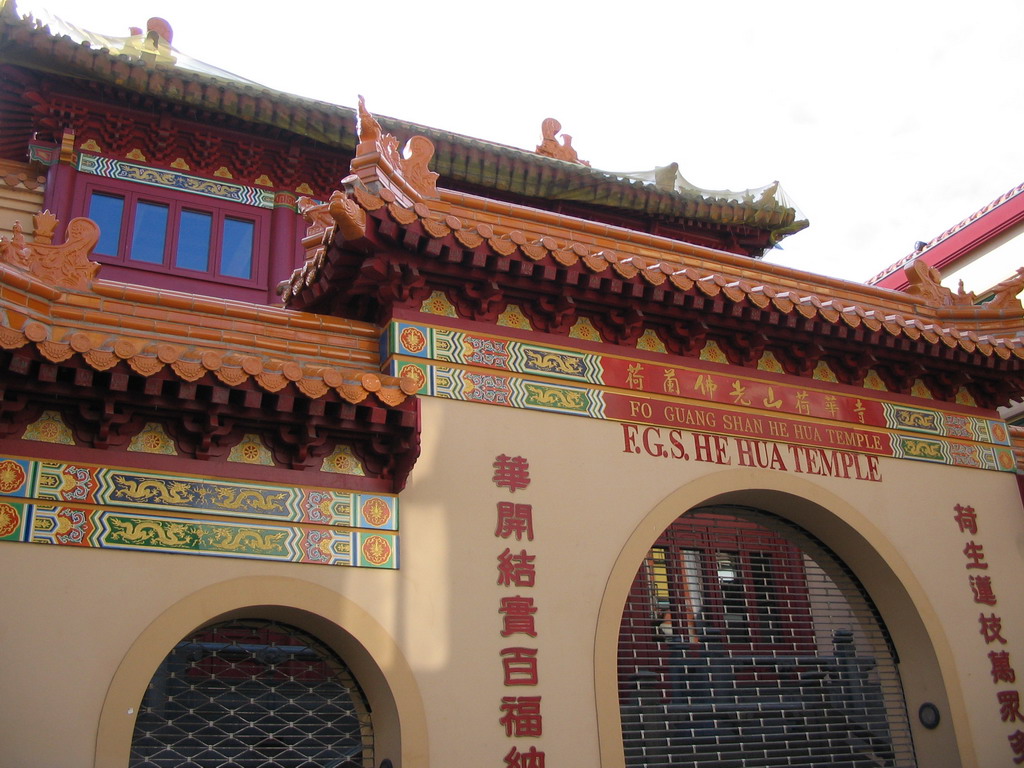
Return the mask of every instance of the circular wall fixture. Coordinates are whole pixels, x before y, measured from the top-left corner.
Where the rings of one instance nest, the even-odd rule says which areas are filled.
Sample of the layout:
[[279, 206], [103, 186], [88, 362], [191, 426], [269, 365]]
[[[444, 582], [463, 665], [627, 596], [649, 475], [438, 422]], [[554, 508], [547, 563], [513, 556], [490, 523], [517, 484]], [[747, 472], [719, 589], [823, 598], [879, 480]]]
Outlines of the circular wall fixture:
[[921, 724], [926, 728], [930, 730], [934, 729], [939, 725], [940, 719], [940, 714], [938, 709], [933, 703], [927, 702], [920, 706], [918, 714]]

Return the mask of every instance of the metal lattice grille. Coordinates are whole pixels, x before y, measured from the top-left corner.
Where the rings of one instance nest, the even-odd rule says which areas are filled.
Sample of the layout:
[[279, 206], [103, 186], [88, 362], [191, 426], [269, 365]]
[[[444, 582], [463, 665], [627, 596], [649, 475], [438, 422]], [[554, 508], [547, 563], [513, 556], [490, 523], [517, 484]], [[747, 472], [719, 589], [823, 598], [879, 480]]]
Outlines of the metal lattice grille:
[[374, 765], [370, 714], [361, 693], [347, 668], [335, 654], [301, 631], [283, 624], [252, 620], [226, 623], [202, 629], [179, 643], [163, 661], [149, 685], [138, 716], [131, 751], [130, 768], [179, 768], [184, 765], [206, 768], [229, 766], [240, 768], [356, 768]]
[[624, 611], [619, 638], [618, 667], [625, 757], [629, 768], [673, 766], [727, 767], [826, 766], [849, 768], [910, 768], [916, 765], [902, 689], [888, 636], [873, 607], [849, 570], [821, 544], [796, 527], [766, 513], [731, 507], [704, 508], [684, 515], [665, 531], [639, 569]]

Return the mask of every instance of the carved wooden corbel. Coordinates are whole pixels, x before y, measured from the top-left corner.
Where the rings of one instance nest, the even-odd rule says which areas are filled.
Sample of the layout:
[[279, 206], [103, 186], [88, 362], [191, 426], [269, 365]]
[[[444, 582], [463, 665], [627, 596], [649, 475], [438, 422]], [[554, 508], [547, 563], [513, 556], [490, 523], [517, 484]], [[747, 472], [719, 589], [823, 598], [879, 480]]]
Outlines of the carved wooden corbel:
[[495, 280], [491, 280], [480, 283], [463, 283], [458, 290], [451, 292], [451, 298], [460, 316], [471, 318], [475, 320], [494, 320], [504, 304], [504, 295], [502, 290]]
[[782, 365], [787, 374], [807, 377], [811, 376], [818, 363], [824, 355], [824, 350], [821, 345], [810, 342], [792, 343], [784, 348], [780, 347], [772, 349], [773, 353]]
[[669, 332], [660, 335], [666, 345], [667, 350], [673, 354], [688, 357], [697, 357], [707, 341], [708, 328], [705, 322], [698, 320], [694, 320], [687, 322], [676, 320], [671, 323]]
[[718, 346], [722, 349], [731, 364], [746, 367], [755, 367], [762, 356], [767, 344], [767, 339], [762, 333], [734, 333], [727, 337], [717, 339]]
[[891, 361], [876, 365], [875, 369], [889, 391], [896, 392], [900, 394], [910, 394], [915, 379], [919, 377], [924, 371], [923, 367], [916, 363], [904, 363]]
[[519, 304], [524, 315], [530, 322], [533, 328], [542, 332], [559, 333], [566, 333], [576, 320], [577, 316], [577, 308], [573, 298], [563, 293], [553, 297], [541, 297], [531, 301], [524, 301]]
[[190, 412], [168, 424], [168, 430], [182, 448], [192, 454], [195, 458], [205, 460], [222, 456], [241, 437], [233, 420], [225, 417], [217, 407], [211, 405], [201, 412]]
[[625, 309], [612, 308], [591, 317], [593, 324], [605, 341], [632, 347], [644, 332], [645, 314], [635, 307], [629, 307]]
[[968, 382], [969, 378], [966, 372], [962, 370], [948, 370], [931, 373], [925, 377], [925, 384], [935, 397], [947, 401], [955, 401], [956, 395], [962, 386]]
[[318, 428], [316, 424], [308, 422], [304, 424], [281, 424], [273, 434], [271, 449], [276, 461], [294, 469], [305, 469], [314, 458], [324, 455], [330, 447], [327, 441], [328, 436], [326, 431]]
[[877, 364], [875, 356], [866, 351], [843, 353], [831, 359], [831, 367], [840, 383], [851, 385], [859, 385], [865, 378], [869, 370]]
[[432, 292], [424, 275], [412, 264], [394, 262], [386, 255], [377, 255], [363, 263], [357, 280], [353, 282], [351, 294], [362, 293], [372, 297], [386, 313], [397, 304], [417, 309], [422, 302]]
[[30, 403], [28, 396], [23, 392], [0, 386], [0, 437], [7, 437], [20, 436], [26, 425], [37, 418], [42, 409], [36, 404]]
[[403, 438], [391, 437], [387, 439], [377, 438], [367, 441], [360, 441], [352, 445], [353, 452], [363, 464], [369, 474], [391, 480], [393, 492], [397, 492], [404, 488], [407, 478], [419, 455], [420, 449], [419, 433], [415, 432]]
[[135, 409], [115, 396], [108, 396], [99, 401], [80, 401], [74, 413], [66, 413], [69, 423], [78, 439], [97, 448], [105, 449], [124, 445], [144, 427], [143, 420], [135, 418]]

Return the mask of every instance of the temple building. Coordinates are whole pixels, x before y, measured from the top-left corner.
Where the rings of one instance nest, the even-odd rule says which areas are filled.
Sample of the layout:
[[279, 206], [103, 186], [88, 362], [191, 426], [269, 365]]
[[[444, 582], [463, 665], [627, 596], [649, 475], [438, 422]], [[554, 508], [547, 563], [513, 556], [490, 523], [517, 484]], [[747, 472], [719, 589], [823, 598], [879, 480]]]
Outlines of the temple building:
[[735, 192], [697, 189], [672, 164], [635, 176], [604, 172], [581, 160], [556, 119], [541, 120], [538, 146], [520, 150], [372, 114], [372, 101], [343, 108], [271, 90], [186, 56], [161, 18], [118, 38], [20, 14], [12, 0], [0, 3], [0, 565], [3, 580], [2, 765], [75, 767], [504, 768], [799, 766], [977, 768], [1023, 763], [1024, 605], [1018, 598], [1024, 524], [1015, 436], [998, 410], [1024, 395], [1024, 312], [1019, 275], [977, 294], [944, 286], [935, 263], [918, 257], [898, 266], [900, 286], [857, 284], [761, 262], [764, 251], [808, 225], [777, 183]]

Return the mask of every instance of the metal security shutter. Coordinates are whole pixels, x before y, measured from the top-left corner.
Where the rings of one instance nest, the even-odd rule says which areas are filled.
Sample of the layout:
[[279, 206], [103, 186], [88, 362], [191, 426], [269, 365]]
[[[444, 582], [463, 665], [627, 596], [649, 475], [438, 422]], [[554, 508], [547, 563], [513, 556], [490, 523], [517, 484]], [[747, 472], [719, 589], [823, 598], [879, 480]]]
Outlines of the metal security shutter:
[[177, 645], [160, 665], [147, 690], [136, 721], [129, 768], [163, 768], [233, 766], [240, 768], [360, 768], [373, 765], [373, 742], [369, 713], [362, 695], [347, 668], [334, 653], [295, 627], [259, 620], [231, 622], [201, 629]]
[[692, 766], [724, 768], [791, 766], [891, 767], [908, 768], [917, 765], [893, 647], [876, 611], [850, 571], [823, 545], [798, 528], [767, 513], [735, 507], [700, 508], [679, 518], [658, 540], [638, 572], [624, 610], [619, 639], [618, 674], [626, 765], [631, 767]]

